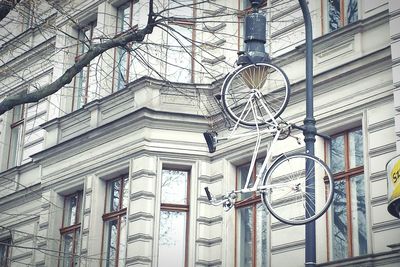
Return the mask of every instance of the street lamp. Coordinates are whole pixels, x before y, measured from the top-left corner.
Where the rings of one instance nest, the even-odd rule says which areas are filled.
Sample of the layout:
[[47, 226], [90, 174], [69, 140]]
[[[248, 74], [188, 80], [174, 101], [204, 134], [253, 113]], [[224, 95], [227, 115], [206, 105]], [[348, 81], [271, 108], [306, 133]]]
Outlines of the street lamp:
[[[314, 147], [316, 131], [315, 122], [313, 111], [313, 51], [312, 28], [311, 18], [306, 0], [298, 0], [302, 11], [305, 27], [305, 35], [306, 87], [306, 116], [304, 120], [303, 132], [306, 149], [306, 154], [314, 155]], [[268, 55], [265, 51], [266, 33], [266, 19], [264, 14], [257, 12], [262, 0], [250, 0], [252, 7], [252, 12], [245, 17], [245, 52], [240, 52], [237, 64], [242, 65], [266, 62], [270, 61]], [[316, 265], [316, 244], [315, 221], [306, 224], [305, 235], [306, 242], [305, 255], [305, 266], [312, 267]], [[306, 165], [306, 173], [309, 174], [310, 179], [307, 179], [306, 189], [308, 194], [316, 194], [314, 189], [315, 181], [314, 165], [313, 161], [307, 160]], [[306, 204], [312, 211], [315, 206], [314, 199], [308, 199]], [[306, 214], [306, 216], [310, 216], [314, 214]]]

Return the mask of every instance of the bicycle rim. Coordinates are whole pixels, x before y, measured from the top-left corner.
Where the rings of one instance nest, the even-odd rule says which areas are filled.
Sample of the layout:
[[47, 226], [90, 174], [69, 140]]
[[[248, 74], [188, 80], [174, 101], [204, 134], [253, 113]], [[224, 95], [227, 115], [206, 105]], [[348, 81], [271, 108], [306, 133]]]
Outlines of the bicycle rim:
[[224, 108], [232, 120], [246, 126], [250, 126], [263, 125], [270, 122], [281, 114], [288, 104], [290, 92], [290, 86], [286, 75], [279, 67], [266, 63], [259, 63], [242, 67], [238, 69], [232, 74], [227, 76], [226, 80], [223, 85], [222, 92], [222, 103]]
[[[329, 169], [326, 164], [316, 157], [311, 155], [298, 153], [299, 154], [284, 155], [271, 165], [262, 183], [267, 189], [261, 193], [262, 201], [274, 217], [280, 221], [292, 225], [299, 225], [308, 223], [315, 220], [323, 215], [329, 207], [333, 198], [333, 178]], [[305, 168], [307, 159], [313, 166], [307, 174]], [[313, 172], [315, 175], [315, 183], [313, 184], [311, 179]], [[316, 203], [313, 208], [312, 202]]]

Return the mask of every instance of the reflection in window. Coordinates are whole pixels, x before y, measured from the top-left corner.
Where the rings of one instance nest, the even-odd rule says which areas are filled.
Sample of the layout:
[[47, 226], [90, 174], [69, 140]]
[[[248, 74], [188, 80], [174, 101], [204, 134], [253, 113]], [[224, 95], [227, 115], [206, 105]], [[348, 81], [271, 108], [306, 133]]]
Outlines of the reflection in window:
[[169, 1], [169, 17], [175, 18], [169, 24], [170, 29], [167, 36], [166, 70], [166, 74], [169, 81], [187, 83], [193, 82], [194, 48], [193, 39], [195, 27], [192, 17], [193, 17], [193, 0], [182, 0], [178, 1]]
[[9, 168], [19, 165], [21, 159], [23, 147], [23, 135], [25, 119], [25, 112], [24, 105], [18, 105], [12, 109], [12, 118], [10, 126], [10, 138], [8, 156], [7, 167]]
[[186, 253], [187, 255], [187, 236], [188, 232], [189, 194], [189, 172], [180, 170], [170, 169], [162, 169], [161, 186], [161, 203], [160, 220], [159, 241], [158, 266], [163, 267], [173, 266], [180, 267], [186, 266], [187, 262]]
[[[261, 203], [260, 196], [253, 193], [246, 193], [238, 200], [235, 206], [237, 214], [236, 241], [237, 257], [236, 262], [238, 267], [257, 266], [268, 266], [269, 264], [268, 253], [268, 230], [269, 220], [263, 204]], [[237, 168], [237, 186], [242, 188], [245, 184], [249, 169], [249, 165], [244, 165]], [[254, 182], [256, 171], [251, 172], [251, 181]], [[256, 169], [258, 170], [261, 166], [261, 162], [256, 162]]]
[[[134, 53], [129, 52], [132, 48], [134, 44], [130, 43], [125, 47], [121, 47], [115, 48], [114, 72], [113, 87], [113, 91], [122, 90], [128, 82], [133, 80], [137, 78], [135, 72], [133, 65]], [[117, 11], [116, 34], [120, 34], [134, 28], [138, 27], [139, 19], [139, 13], [138, 2], [135, 0], [131, 0], [118, 7]]]
[[348, 231], [346, 222], [347, 218], [346, 195], [346, 188], [344, 180], [340, 180], [335, 182], [334, 187], [334, 198], [332, 204], [332, 215], [333, 219], [332, 236], [332, 242], [334, 245], [332, 249], [334, 254], [332, 255], [334, 260], [339, 259], [348, 258], [348, 244], [347, 239]]
[[186, 221], [186, 213], [181, 212], [167, 211], [162, 210], [160, 216], [160, 227], [159, 250], [159, 261], [160, 265], [165, 266], [185, 266], [186, 238], [186, 230], [185, 232], [187, 222]]
[[330, 166], [335, 178], [334, 197], [331, 209], [331, 223], [332, 225], [330, 233], [330, 259], [335, 260], [367, 254], [368, 249], [367, 234], [366, 210], [365, 195], [365, 184], [363, 172], [363, 139], [361, 127], [332, 136], [330, 144]]
[[75, 193], [67, 196], [64, 199], [63, 224], [61, 230], [60, 228], [61, 239], [60, 262], [60, 266], [65, 267], [78, 266], [79, 262], [80, 240], [80, 235], [81, 219], [80, 215], [82, 206], [82, 190]]
[[[98, 62], [98, 58], [94, 58], [88, 66], [84, 67], [74, 78], [74, 85], [72, 107], [73, 110], [81, 108], [85, 104], [97, 97], [96, 93], [98, 80], [97, 77], [96, 65]], [[76, 50], [76, 60], [77, 60], [86, 53], [87, 53], [94, 37], [94, 30], [96, 26], [96, 22], [91, 22], [85, 26], [78, 29], [77, 43]]]
[[127, 234], [126, 229], [126, 210], [129, 191], [128, 176], [122, 176], [107, 183], [107, 194], [106, 199], [108, 203], [105, 208], [105, 214], [103, 215], [104, 227], [104, 242], [102, 250], [103, 252], [104, 266], [110, 267], [122, 265], [122, 260], [125, 259], [126, 243]]
[[336, 30], [344, 26], [357, 21], [358, 19], [358, 0], [325, 0], [325, 5], [326, 15], [325, 15], [327, 22], [327, 32], [331, 32]]
[[7, 267], [11, 266], [10, 265], [10, 261], [11, 247], [12, 242], [11, 238], [6, 238], [8, 239], [4, 239], [0, 240], [0, 266]]

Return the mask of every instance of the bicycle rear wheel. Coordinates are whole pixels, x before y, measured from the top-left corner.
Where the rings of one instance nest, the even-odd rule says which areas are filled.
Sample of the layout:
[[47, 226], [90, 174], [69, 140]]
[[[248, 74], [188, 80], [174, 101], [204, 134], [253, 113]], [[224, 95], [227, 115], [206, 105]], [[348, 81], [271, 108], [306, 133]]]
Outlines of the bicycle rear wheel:
[[[263, 202], [274, 217], [287, 224], [294, 225], [299, 225], [308, 223], [315, 220], [324, 214], [331, 204], [333, 197], [333, 177], [329, 169], [325, 163], [317, 157], [306, 154], [297, 153], [290, 155], [283, 155], [274, 162], [268, 170], [262, 182], [266, 189], [261, 192], [261, 197]], [[305, 170], [307, 160], [313, 166], [307, 174]], [[311, 177], [314, 172], [315, 176], [315, 183], [312, 185]], [[312, 202], [316, 203], [313, 208]]]
[[288, 104], [290, 92], [290, 85], [286, 74], [278, 67], [269, 63], [260, 63], [243, 66], [235, 70], [232, 74], [228, 75], [223, 84], [221, 94], [223, 107], [232, 120], [244, 126], [259, 126], [264, 125], [276, 118], [282, 113]]

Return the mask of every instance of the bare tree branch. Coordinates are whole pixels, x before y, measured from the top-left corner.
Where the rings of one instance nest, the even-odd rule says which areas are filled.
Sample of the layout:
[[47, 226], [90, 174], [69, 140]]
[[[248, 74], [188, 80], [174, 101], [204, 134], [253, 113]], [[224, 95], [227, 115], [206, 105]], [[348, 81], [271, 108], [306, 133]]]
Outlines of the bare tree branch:
[[92, 60], [103, 53], [112, 48], [119, 47], [123, 47], [132, 42], [140, 43], [145, 39], [146, 35], [151, 34], [156, 24], [155, 16], [153, 12], [153, 0], [149, 0], [149, 12], [147, 24], [143, 29], [130, 29], [113, 38], [98, 44], [93, 44], [89, 46], [89, 50], [83, 55], [78, 58], [74, 65], [69, 68], [57, 79], [53, 82], [47, 85], [42, 87], [35, 91], [31, 92], [24, 91], [8, 96], [0, 102], [0, 115], [4, 114], [7, 111], [18, 105], [28, 103], [36, 102], [59, 91], [62, 87], [70, 83], [75, 76], [85, 67], [89, 65]]

